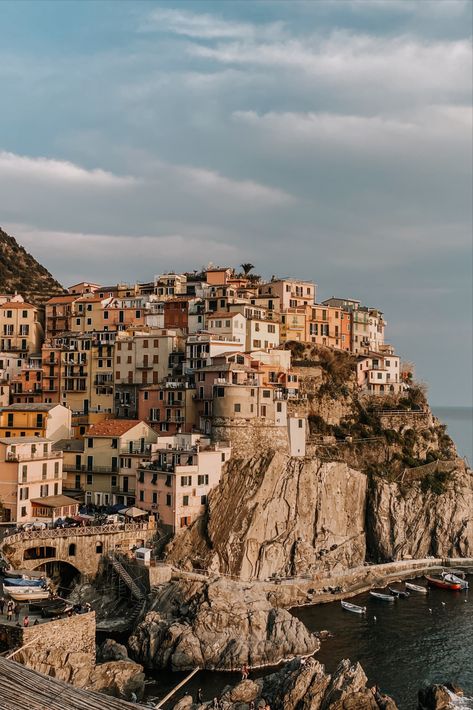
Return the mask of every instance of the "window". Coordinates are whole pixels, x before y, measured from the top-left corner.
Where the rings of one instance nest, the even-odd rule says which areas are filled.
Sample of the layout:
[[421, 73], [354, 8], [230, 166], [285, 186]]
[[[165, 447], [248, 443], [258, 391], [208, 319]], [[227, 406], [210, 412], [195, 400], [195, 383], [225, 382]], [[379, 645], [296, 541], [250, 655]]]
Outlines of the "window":
[[146, 402], [149, 398], [149, 393], [148, 391], [144, 391], [143, 394], [143, 398]]
[[46, 480], [47, 476], [47, 463], [43, 463], [42, 466], [42, 480]]
[[103, 551], [103, 544], [100, 542], [96, 544], [96, 554], [101, 554]]
[[87, 477], [86, 483], [87, 481], [87, 485], [92, 485], [93, 483], [93, 474], [88, 473], [86, 479]]
[[111, 478], [111, 486], [112, 488], [116, 488], [117, 486], [117, 477], [116, 475], [112, 475]]
[[54, 464], [54, 477], [57, 478], [59, 477], [59, 463], [57, 460]]
[[22, 483], [26, 483], [27, 479], [27, 465], [23, 465], [22, 468]]
[[26, 507], [21, 507], [21, 516], [24, 517], [27, 515], [27, 511]]
[[180, 526], [181, 528], [186, 527], [190, 524], [191, 520], [190, 516], [185, 516], [180, 518]]
[[271, 391], [269, 390], [263, 390], [262, 394], [264, 398], [270, 398], [271, 394]]
[[181, 486], [191, 486], [192, 484], [192, 476], [181, 476]]
[[117, 449], [118, 443], [118, 439], [114, 438], [113, 438], [111, 442], [111, 448], [116, 449]]
[[145, 491], [141, 490], [139, 492], [139, 499], [142, 503], [144, 500], [144, 492]]
[[182, 505], [184, 506], [188, 506], [189, 504], [189, 497], [188, 495], [184, 495], [182, 501]]
[[201, 498], [201, 505], [205, 505], [207, 502], [207, 495], [202, 495]]
[[93, 448], [93, 438], [90, 438], [90, 436], [87, 440], [87, 444], [88, 448]]
[[303, 421], [304, 420], [300, 419], [298, 421], [298, 426], [299, 428], [303, 428]]
[[261, 406], [261, 415], [262, 417], [266, 417], [266, 411], [267, 409], [265, 405]]
[[201, 474], [199, 475], [198, 476], [198, 484], [199, 486], [204, 485], [208, 485], [209, 483], [209, 478], [208, 474]]
[[270, 333], [274, 334], [276, 331], [276, 329], [275, 325], [271, 324], [268, 324], [268, 333]]
[[276, 409], [278, 413], [282, 412], [282, 403], [278, 402], [276, 406]]
[[167, 495], [166, 493], [166, 506], [171, 506], [172, 504], [172, 495], [168, 493]]
[[152, 495], [152, 502], [153, 504], [157, 504], [158, 500], [158, 494], [155, 492], [153, 492]]
[[75, 556], [76, 554], [76, 544], [74, 543], [70, 543], [68, 549], [68, 556]]
[[234, 406], [234, 412], [237, 413], [241, 412], [241, 404], [239, 403], [235, 403]]

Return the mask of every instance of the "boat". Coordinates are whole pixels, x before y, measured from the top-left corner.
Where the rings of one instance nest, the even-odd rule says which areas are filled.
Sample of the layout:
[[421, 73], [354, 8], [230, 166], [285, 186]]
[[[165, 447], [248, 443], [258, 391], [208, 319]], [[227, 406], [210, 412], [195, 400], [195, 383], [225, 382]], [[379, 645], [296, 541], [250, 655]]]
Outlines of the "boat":
[[405, 585], [407, 590], [413, 591], [424, 594], [428, 594], [428, 590], [426, 587], [408, 582], [406, 582]]
[[457, 571], [447, 572], [446, 571], [442, 572], [442, 579], [448, 582], [456, 584], [460, 584], [462, 589], [466, 590], [470, 587], [468, 582], [464, 577], [466, 576], [464, 574], [462, 578]]
[[391, 594], [395, 597], [400, 598], [408, 598], [410, 595], [408, 591], [405, 591], [399, 590], [389, 587], [389, 590]]
[[44, 572], [31, 570], [10, 570], [2, 573], [4, 577], [8, 578], [37, 579], [43, 579], [45, 576]]
[[430, 586], [436, 587], [441, 589], [453, 591], [458, 591], [462, 589], [461, 583], [456, 583], [447, 581], [441, 578], [432, 577], [427, 575], [425, 576]]
[[6, 578], [8, 579], [4, 579], [3, 583], [5, 587], [45, 587], [45, 580], [39, 579], [10, 578]]
[[15, 601], [20, 602], [24, 602], [35, 601], [49, 598], [49, 592], [45, 590], [31, 587], [25, 587], [21, 588], [14, 588], [16, 589], [9, 588], [5, 590], [11, 598]]
[[366, 612], [366, 607], [362, 607], [342, 600], [341, 603], [342, 608], [348, 611], [359, 614], [362, 614]]
[[374, 598], [383, 601], [389, 602], [393, 602], [395, 601], [395, 597], [389, 594], [385, 594], [377, 592], [371, 591], [370, 590], [370, 595]]

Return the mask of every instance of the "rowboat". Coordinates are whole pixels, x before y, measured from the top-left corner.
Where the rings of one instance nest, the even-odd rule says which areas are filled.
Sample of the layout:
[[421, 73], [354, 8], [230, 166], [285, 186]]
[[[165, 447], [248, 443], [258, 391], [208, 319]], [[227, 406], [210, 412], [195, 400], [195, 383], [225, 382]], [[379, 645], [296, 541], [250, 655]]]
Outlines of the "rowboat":
[[4, 577], [12, 578], [33, 579], [39, 579], [44, 578], [45, 575], [44, 572], [31, 570], [11, 570], [3, 572]]
[[49, 596], [49, 592], [41, 589], [29, 587], [24, 587], [22, 588], [15, 588], [14, 590], [8, 587], [8, 595], [14, 600], [20, 602], [24, 602], [35, 601], [43, 599], [47, 599]]
[[436, 587], [442, 589], [454, 591], [459, 591], [462, 587], [460, 583], [456, 583], [450, 582], [440, 578], [431, 577], [426, 575], [425, 577], [427, 580], [430, 586]]
[[426, 587], [418, 585], [408, 582], [405, 583], [406, 588], [410, 590], [410, 591], [414, 591], [419, 593], [426, 594], [428, 593], [428, 589]]
[[366, 613], [366, 607], [362, 607], [345, 601], [341, 601], [341, 604], [342, 608], [346, 610], [354, 613], [361, 614]]
[[389, 590], [391, 594], [395, 597], [400, 598], [408, 598], [410, 595], [408, 591], [405, 591], [399, 590], [389, 587]]
[[45, 584], [45, 580], [39, 579], [34, 579], [12, 578], [6, 578], [3, 582], [4, 586], [9, 587], [43, 587]]
[[381, 593], [372, 591], [370, 591], [370, 595], [376, 599], [381, 600], [379, 601], [393, 602], [395, 601], [395, 597], [391, 595]]
[[469, 584], [467, 580], [461, 577], [460, 577], [458, 573], [448, 572], [443, 571], [442, 574], [442, 579], [448, 582], [456, 584], [460, 584], [461, 588], [465, 590], [469, 589]]

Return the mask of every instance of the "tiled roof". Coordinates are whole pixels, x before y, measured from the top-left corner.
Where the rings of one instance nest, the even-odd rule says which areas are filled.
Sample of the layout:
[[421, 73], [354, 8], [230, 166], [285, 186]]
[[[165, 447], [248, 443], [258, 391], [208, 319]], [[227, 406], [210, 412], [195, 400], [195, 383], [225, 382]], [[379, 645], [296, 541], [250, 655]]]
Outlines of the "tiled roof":
[[91, 426], [86, 435], [89, 437], [99, 436], [104, 437], [110, 437], [121, 436], [141, 422], [142, 420], [108, 419]]
[[0, 408], [0, 411], [14, 411], [36, 411], [40, 412], [49, 411], [55, 407], [62, 406], [58, 403], [27, 403], [23, 404], [12, 404], [8, 406]]
[[1, 303], [1, 307], [8, 310], [15, 309], [37, 309], [37, 307], [29, 303], [25, 302], [6, 302], [2, 304]]
[[208, 313], [207, 317], [210, 319], [218, 318], [223, 319], [225, 318], [230, 319], [242, 314], [235, 312], [219, 311], [215, 311], [217, 312]]
[[46, 303], [46, 305], [54, 304], [59, 303], [57, 304], [71, 302], [78, 299], [78, 294], [65, 294], [60, 296], [56, 296], [49, 299]]
[[58, 507], [74, 505], [78, 504], [78, 501], [74, 499], [64, 495], [58, 495], [54, 496], [48, 496], [41, 498], [35, 499], [31, 499], [31, 503], [48, 507], [54, 508]]

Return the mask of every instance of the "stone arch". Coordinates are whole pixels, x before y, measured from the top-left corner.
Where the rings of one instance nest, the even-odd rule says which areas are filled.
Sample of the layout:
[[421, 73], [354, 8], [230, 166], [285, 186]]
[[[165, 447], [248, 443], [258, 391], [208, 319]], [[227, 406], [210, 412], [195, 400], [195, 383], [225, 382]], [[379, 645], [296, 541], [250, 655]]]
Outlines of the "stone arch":
[[59, 594], [68, 594], [75, 581], [79, 580], [82, 574], [80, 569], [76, 566], [67, 561], [57, 559], [44, 561], [36, 566], [34, 569], [45, 572], [46, 576], [53, 580], [53, 582], [58, 586]]
[[57, 554], [56, 548], [50, 546], [42, 545], [25, 549], [23, 553], [23, 560], [31, 560], [42, 559], [55, 558]]

